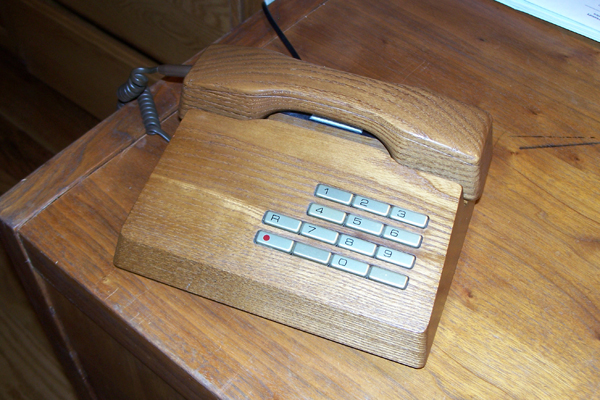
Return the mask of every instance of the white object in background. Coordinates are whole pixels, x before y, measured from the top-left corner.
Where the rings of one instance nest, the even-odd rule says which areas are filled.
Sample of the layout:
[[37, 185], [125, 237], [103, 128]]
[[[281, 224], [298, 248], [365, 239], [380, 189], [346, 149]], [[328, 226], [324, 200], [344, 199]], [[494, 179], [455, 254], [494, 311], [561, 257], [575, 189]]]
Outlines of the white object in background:
[[600, 2], [597, 0], [571, 0], [567, 1], [563, 0], [495, 0], [517, 10], [534, 16], [600, 42]]

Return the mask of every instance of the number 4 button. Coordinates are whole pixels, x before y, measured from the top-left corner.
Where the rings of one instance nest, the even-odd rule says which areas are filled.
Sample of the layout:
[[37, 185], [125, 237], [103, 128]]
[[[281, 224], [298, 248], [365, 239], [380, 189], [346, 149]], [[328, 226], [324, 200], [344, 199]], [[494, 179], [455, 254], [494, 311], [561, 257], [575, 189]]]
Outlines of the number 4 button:
[[324, 220], [341, 225], [344, 221], [346, 217], [346, 213], [338, 210], [314, 203], [311, 203], [307, 212], [308, 215]]

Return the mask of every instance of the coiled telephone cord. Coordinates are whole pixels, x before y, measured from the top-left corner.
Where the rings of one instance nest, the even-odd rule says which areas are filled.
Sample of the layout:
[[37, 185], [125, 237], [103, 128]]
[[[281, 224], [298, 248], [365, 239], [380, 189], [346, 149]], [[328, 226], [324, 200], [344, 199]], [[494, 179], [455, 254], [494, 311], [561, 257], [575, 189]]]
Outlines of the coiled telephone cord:
[[[150, 135], [158, 135], [168, 142], [172, 138], [161, 127], [155, 103], [152, 94], [147, 86], [149, 78], [145, 74], [159, 73], [166, 76], [179, 77], [185, 77], [191, 69], [191, 66], [183, 65], [160, 65], [162, 66], [146, 68], [142, 67], [133, 69], [127, 82], [119, 87], [117, 91], [118, 103], [117, 109], [121, 108], [124, 104], [137, 99], [146, 133]], [[268, 10], [268, 6], [273, 0], [266, 0], [262, 2], [262, 8], [265, 15], [280, 39], [294, 58], [300, 59], [296, 51], [280, 29]]]
[[160, 73], [164, 75], [179, 77], [185, 77], [190, 70], [192, 66], [182, 65], [163, 65], [158, 67], [148, 68], [135, 68], [131, 73], [127, 82], [119, 87], [117, 91], [118, 103], [118, 108], [121, 108], [124, 104], [137, 99], [138, 101], [143, 123], [146, 129], [146, 133], [150, 135], [159, 135], [168, 142], [171, 138], [161, 127], [155, 103], [152, 94], [147, 86], [148, 82], [148, 78], [146, 74]]

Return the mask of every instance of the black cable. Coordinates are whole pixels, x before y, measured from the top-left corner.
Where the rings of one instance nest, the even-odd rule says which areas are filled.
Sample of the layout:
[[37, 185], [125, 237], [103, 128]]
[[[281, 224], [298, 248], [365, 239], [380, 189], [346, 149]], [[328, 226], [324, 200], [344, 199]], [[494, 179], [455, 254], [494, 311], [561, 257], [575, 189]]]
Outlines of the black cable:
[[[191, 66], [179, 66], [164, 65], [159, 67], [149, 68], [137, 68], [132, 71], [130, 77], [127, 82], [120, 87], [117, 92], [118, 102], [118, 108], [120, 108], [126, 103], [138, 99], [138, 102], [147, 134], [152, 135], [157, 134], [167, 141], [170, 141], [170, 136], [161, 128], [157, 110], [152, 95], [147, 87], [148, 79], [144, 74], [160, 73], [171, 76], [185, 77], [191, 68]], [[292, 45], [276, 23], [269, 10], [266, 0], [263, 0], [262, 7], [264, 13], [268, 21], [282, 42], [293, 57], [300, 60], [300, 57]]]
[[138, 103], [142, 116], [142, 120], [146, 129], [146, 133], [150, 135], [159, 135], [169, 143], [171, 137], [161, 128], [159, 117], [153, 97], [148, 87], [148, 77], [144, 74], [160, 73], [168, 76], [185, 77], [190, 70], [192, 66], [184, 65], [161, 65], [161, 66], [150, 68], [135, 68], [131, 73], [127, 82], [119, 87], [117, 91], [118, 104], [117, 108], [121, 108], [125, 104], [138, 98]]
[[146, 129], [147, 134], [154, 135], [152, 134], [157, 134], [169, 143], [171, 136], [164, 131], [161, 127], [160, 121], [154, 100], [149, 88], [146, 86], [142, 93], [137, 97], [143, 123]]
[[300, 60], [300, 57], [294, 48], [285, 35], [281, 30], [273, 18], [268, 8], [266, 1], [263, 0], [262, 4], [262, 9], [268, 21], [276, 33], [291, 55], [292, 57]]

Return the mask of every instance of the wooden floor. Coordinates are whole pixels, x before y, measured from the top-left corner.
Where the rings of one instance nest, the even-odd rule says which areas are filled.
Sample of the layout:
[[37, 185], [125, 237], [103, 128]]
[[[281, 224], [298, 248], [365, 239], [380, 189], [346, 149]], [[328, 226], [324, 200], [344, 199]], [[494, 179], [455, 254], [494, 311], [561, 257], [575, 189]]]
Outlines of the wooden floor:
[[[96, 119], [56, 92], [25, 72], [24, 67], [12, 56], [0, 50], [0, 196], [42, 164], [96, 124]], [[31, 307], [8, 259], [4, 248], [0, 245], [0, 399], [76, 399], [75, 394], [54, 354], [38, 320]]]

